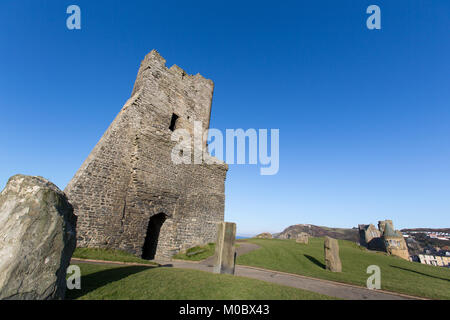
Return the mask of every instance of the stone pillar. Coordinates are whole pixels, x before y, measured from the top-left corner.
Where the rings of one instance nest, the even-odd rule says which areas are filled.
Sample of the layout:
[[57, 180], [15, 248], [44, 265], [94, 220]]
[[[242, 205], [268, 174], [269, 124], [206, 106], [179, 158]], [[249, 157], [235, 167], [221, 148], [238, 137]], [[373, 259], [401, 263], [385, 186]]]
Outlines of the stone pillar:
[[213, 273], [221, 273], [234, 274], [235, 270], [235, 248], [236, 224], [228, 222], [219, 222], [218, 227], [217, 238], [215, 250], [214, 265]]
[[339, 255], [339, 248], [338, 241], [335, 239], [326, 236], [324, 242], [324, 243], [325, 265], [326, 269], [331, 271], [334, 272], [340, 272], [342, 271], [342, 267]]
[[296, 242], [298, 243], [307, 244], [309, 243], [309, 234], [302, 232], [297, 236]]

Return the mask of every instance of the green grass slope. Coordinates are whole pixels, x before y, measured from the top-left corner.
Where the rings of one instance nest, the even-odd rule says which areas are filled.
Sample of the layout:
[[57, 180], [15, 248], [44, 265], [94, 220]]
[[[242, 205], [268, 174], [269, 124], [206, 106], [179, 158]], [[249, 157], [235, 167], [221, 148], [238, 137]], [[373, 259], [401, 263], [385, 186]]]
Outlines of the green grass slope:
[[228, 275], [219, 275], [195, 270], [164, 268], [155, 268], [140, 266], [117, 267], [101, 265], [87, 264], [79, 264], [82, 273], [81, 284], [81, 290], [67, 290], [66, 299], [111, 300], [119, 299], [124, 300], [132, 299], [139, 300], [145, 299], [154, 300], [158, 299], [185, 300], [193, 300], [252, 299], [259, 300], [263, 299], [280, 300], [293, 299], [300, 300], [333, 299], [326, 296], [315, 293], [284, 286], [269, 283], [262, 281]]
[[359, 247], [354, 243], [347, 241], [339, 240], [340, 253], [343, 269], [343, 273], [332, 273], [324, 269], [323, 238], [311, 238], [308, 245], [295, 243], [295, 240], [261, 239], [252, 239], [246, 240], [262, 247], [237, 258], [238, 264], [258, 267], [330, 280], [362, 286], [366, 286], [367, 278], [371, 275], [366, 273], [368, 265], [379, 265], [381, 272], [381, 289], [407, 294], [437, 299], [450, 299], [450, 269], [425, 265], [419, 263], [411, 262], [379, 252], [368, 251]]
[[124, 251], [118, 250], [109, 249], [91, 248], [76, 248], [72, 258], [89, 259], [95, 260], [114, 261], [121, 262], [147, 264], [152, 265], [156, 265], [156, 264], [147, 260], [141, 259], [131, 254]]
[[186, 260], [191, 261], [200, 261], [205, 259], [215, 254], [215, 243], [208, 243], [207, 245], [203, 246], [199, 246], [193, 247], [189, 249], [185, 252], [179, 253], [173, 256], [174, 259]]

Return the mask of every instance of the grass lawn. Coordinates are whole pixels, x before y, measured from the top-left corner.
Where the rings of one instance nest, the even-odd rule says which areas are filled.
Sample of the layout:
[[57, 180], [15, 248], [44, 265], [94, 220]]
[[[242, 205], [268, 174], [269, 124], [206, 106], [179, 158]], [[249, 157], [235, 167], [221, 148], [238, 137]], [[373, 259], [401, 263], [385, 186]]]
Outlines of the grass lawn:
[[368, 265], [376, 265], [380, 267], [381, 273], [381, 289], [413, 295], [437, 299], [450, 299], [450, 268], [436, 267], [408, 261], [379, 252], [368, 251], [351, 242], [343, 240], [339, 241], [341, 258], [343, 269], [343, 273], [334, 273], [324, 270], [323, 238], [310, 238], [310, 244], [297, 244], [295, 240], [263, 239], [252, 239], [246, 240], [262, 247], [237, 258], [237, 264], [253, 266], [319, 278], [364, 286], [369, 276], [366, 272]]
[[215, 243], [210, 243], [204, 246], [197, 246], [189, 249], [182, 253], [179, 253], [173, 256], [174, 259], [197, 261], [203, 260], [213, 255], [214, 255], [215, 249]]
[[[185, 252], [181, 252], [173, 256], [172, 258], [177, 259], [183, 260], [198, 261], [204, 260], [214, 255], [215, 253], [215, 243], [208, 243], [207, 245], [203, 246], [198, 246], [190, 248]], [[235, 248], [239, 248], [241, 244], [236, 242], [234, 246]]]
[[126, 262], [146, 264], [152, 265], [156, 265], [156, 264], [147, 260], [139, 258], [131, 254], [124, 251], [118, 250], [109, 249], [89, 248], [76, 248], [72, 258], [88, 259], [99, 260], [111, 261]]
[[329, 297], [315, 293], [289, 287], [269, 283], [257, 280], [223, 274], [219, 275], [195, 270], [179, 269], [157, 267], [133, 266], [122, 267], [88, 264], [79, 264], [82, 273], [81, 284], [81, 290], [67, 290], [66, 299], [84, 299], [101, 300], [106, 299], [110, 300], [119, 299], [169, 299], [176, 300], [181, 299], [194, 300], [203, 299], [207, 300], [236, 299], [253, 299], [257, 300], [264, 299], [278, 300], [297, 299], [313, 300], [318, 299], [334, 299]]

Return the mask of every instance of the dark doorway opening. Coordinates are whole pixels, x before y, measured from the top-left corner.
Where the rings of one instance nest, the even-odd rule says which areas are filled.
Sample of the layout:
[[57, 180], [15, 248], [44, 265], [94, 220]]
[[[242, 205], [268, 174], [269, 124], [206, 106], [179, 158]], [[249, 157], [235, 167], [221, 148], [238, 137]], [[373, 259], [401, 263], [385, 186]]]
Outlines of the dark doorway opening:
[[150, 260], [154, 259], [158, 243], [159, 236], [161, 228], [166, 219], [166, 215], [162, 212], [151, 217], [148, 225], [147, 232], [143, 248], [142, 258]]

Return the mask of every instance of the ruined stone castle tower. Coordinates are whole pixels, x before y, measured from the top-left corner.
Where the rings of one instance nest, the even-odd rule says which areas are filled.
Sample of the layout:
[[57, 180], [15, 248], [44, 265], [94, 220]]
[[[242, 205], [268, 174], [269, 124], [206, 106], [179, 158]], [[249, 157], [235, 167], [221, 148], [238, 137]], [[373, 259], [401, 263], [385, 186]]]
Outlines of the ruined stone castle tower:
[[395, 230], [392, 220], [384, 220], [378, 222], [378, 229], [372, 224], [368, 225], [362, 224], [359, 225], [360, 244], [365, 247], [371, 250], [375, 250], [384, 251], [391, 255], [395, 255], [409, 261], [409, 254], [407, 245], [401, 232]]
[[224, 184], [228, 167], [225, 163], [209, 164], [173, 164], [170, 153], [177, 142], [171, 140], [172, 131], [179, 128], [193, 132], [193, 121], [202, 121], [204, 131], [209, 128], [214, 83], [200, 75], [189, 75], [176, 65], [168, 69], [163, 58], [153, 49], [142, 61], [131, 96], [113, 122], [68, 185], [65, 190], [77, 216], [78, 247], [96, 247], [122, 249], [148, 259], [156, 257], [169, 257], [181, 250], [196, 245], [215, 241], [217, 223], [224, 221]]

